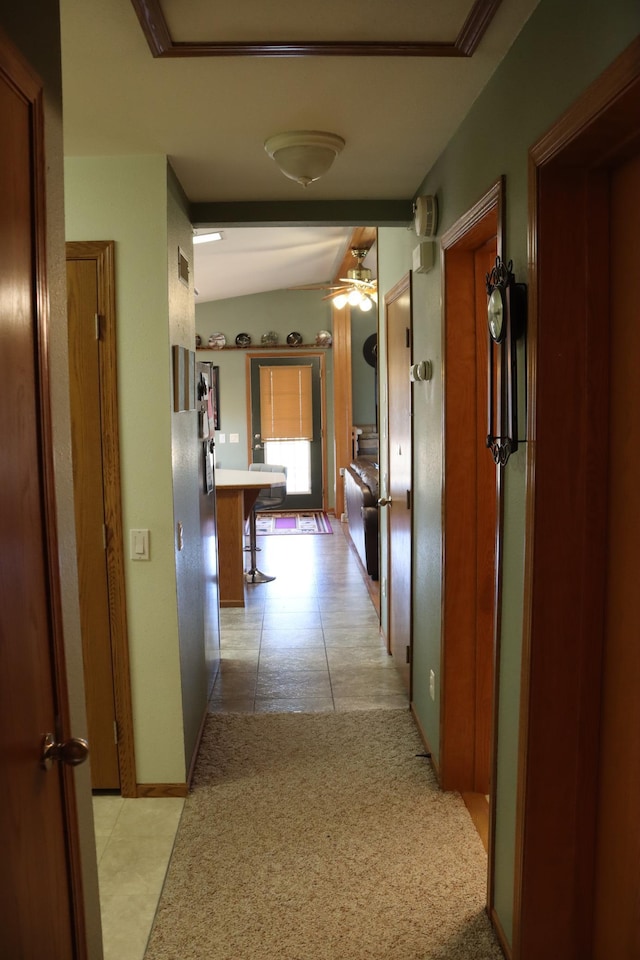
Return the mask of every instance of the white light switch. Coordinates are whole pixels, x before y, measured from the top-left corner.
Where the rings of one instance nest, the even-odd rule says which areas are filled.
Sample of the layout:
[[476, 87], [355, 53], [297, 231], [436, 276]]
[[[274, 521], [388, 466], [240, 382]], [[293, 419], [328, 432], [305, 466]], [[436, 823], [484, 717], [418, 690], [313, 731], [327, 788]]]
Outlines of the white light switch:
[[231, 433], [229, 436], [229, 442], [233, 444], [234, 443], [239, 443], [239, 434], [235, 433]]
[[224, 433], [219, 433], [218, 438], [218, 442], [223, 445], [226, 441], [226, 434]]
[[130, 558], [133, 560], [149, 560], [149, 529], [130, 529]]

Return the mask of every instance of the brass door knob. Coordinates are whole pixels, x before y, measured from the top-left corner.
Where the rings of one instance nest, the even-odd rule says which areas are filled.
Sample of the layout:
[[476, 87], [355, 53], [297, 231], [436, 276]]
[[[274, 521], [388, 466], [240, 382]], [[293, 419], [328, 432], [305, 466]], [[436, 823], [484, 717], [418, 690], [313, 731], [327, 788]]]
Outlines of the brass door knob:
[[89, 746], [86, 740], [79, 738], [72, 738], [61, 743], [56, 743], [53, 734], [48, 733], [43, 737], [41, 763], [45, 770], [50, 770], [54, 760], [70, 766], [76, 766], [85, 762], [89, 754]]

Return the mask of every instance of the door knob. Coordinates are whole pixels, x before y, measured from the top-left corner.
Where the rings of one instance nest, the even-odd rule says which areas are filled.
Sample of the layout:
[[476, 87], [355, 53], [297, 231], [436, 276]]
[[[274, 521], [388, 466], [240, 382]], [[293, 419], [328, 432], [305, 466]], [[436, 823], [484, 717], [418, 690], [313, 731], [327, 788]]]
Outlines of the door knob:
[[263, 449], [263, 445], [258, 443], [256, 444], [254, 444], [254, 449], [259, 450], [259, 449]]
[[56, 743], [53, 734], [48, 733], [43, 737], [41, 763], [43, 769], [50, 770], [54, 760], [70, 766], [76, 766], [85, 762], [89, 754], [89, 746], [86, 740], [79, 738], [72, 738], [61, 743]]
[[379, 506], [386, 506], [391, 505], [392, 501], [391, 497], [390, 498], [389, 496], [378, 499], [377, 504]]

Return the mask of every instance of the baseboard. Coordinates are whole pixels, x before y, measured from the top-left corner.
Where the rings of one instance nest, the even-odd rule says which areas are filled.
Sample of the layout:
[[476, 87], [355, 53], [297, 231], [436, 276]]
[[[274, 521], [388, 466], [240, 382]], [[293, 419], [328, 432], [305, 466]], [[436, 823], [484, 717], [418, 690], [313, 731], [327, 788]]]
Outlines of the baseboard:
[[512, 960], [512, 955], [511, 946], [508, 942], [505, 934], [494, 908], [492, 907], [487, 910], [490, 921], [505, 957], [508, 960]]
[[136, 795], [139, 799], [140, 797], [153, 798], [186, 797], [189, 791], [187, 783], [144, 783], [136, 785]]
[[484, 794], [474, 793], [462, 793], [462, 798], [473, 822], [474, 826], [482, 841], [485, 851], [488, 855], [489, 810], [489, 802], [487, 798]]
[[419, 734], [429, 756], [431, 764], [439, 784], [440, 784], [440, 774], [438, 765], [434, 757], [428, 738], [416, 713], [413, 702], [410, 705], [410, 709]]

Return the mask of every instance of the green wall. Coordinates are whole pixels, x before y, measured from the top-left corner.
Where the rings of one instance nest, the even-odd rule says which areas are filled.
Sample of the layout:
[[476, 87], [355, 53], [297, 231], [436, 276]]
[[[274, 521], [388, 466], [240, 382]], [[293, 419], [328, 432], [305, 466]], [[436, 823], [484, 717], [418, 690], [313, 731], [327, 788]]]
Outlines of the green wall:
[[[196, 328], [205, 345], [211, 333], [222, 332], [228, 344], [233, 344], [238, 333], [247, 332], [252, 338], [252, 345], [260, 345], [262, 334], [274, 330], [279, 336], [279, 346], [286, 348], [287, 334], [295, 330], [302, 334], [304, 344], [314, 344], [317, 333], [321, 330], [331, 330], [331, 310], [320, 291], [295, 291], [282, 290], [196, 304]], [[200, 350], [197, 358], [210, 361], [220, 367], [220, 401], [221, 429], [216, 435], [216, 464], [224, 468], [246, 469], [249, 462], [247, 417], [246, 350]], [[333, 375], [332, 352], [330, 348], [324, 351], [326, 380], [327, 494], [329, 507], [335, 504], [334, 476]], [[230, 434], [238, 434], [239, 443], [230, 443]], [[225, 442], [220, 442], [220, 434], [224, 434]]]
[[364, 313], [355, 307], [351, 312], [352, 385], [352, 418], [354, 424], [376, 424], [375, 385], [375, 370], [365, 360], [363, 354], [363, 345], [369, 336], [377, 332], [377, 313], [375, 309]]
[[[203, 677], [193, 649], [203, 642], [202, 609], [197, 583], [201, 572], [197, 469], [196, 413], [173, 414], [171, 344], [192, 345], [194, 341], [193, 293], [176, 280], [177, 244], [183, 247], [192, 263], [191, 231], [183, 200], [162, 156], [67, 158], [65, 164], [67, 240], [114, 240], [116, 244], [116, 271], [117, 349], [123, 521], [125, 533], [125, 572], [137, 777], [139, 783], [184, 783], [196, 729], [195, 713], [203, 713]], [[132, 528], [150, 529], [150, 562], [135, 562], [128, 559], [128, 531]], [[179, 519], [185, 526], [185, 550], [177, 554], [174, 527]]]
[[[440, 207], [440, 235], [471, 207], [502, 174], [506, 176], [506, 257], [513, 260], [516, 279], [527, 280], [527, 196], [528, 150], [594, 78], [627, 46], [640, 30], [640, 5], [634, 0], [543, 0], [436, 164], [425, 178], [417, 194], [437, 194]], [[414, 568], [413, 617], [415, 710], [437, 759], [439, 742], [439, 701], [431, 702], [427, 688], [430, 668], [439, 680], [440, 657], [442, 428], [441, 277], [438, 265], [430, 274], [414, 276], [414, 359], [431, 359], [434, 365], [433, 381], [413, 386], [414, 416]], [[512, 938], [516, 791], [523, 599], [526, 443], [510, 460], [505, 472], [503, 584], [499, 703], [495, 899], [498, 917], [509, 942]], [[379, 233], [380, 295], [411, 268], [410, 252], [417, 239], [408, 240], [406, 231], [386, 229]], [[520, 390], [524, 396], [524, 363], [520, 363]], [[385, 323], [382, 310], [381, 341]]]

